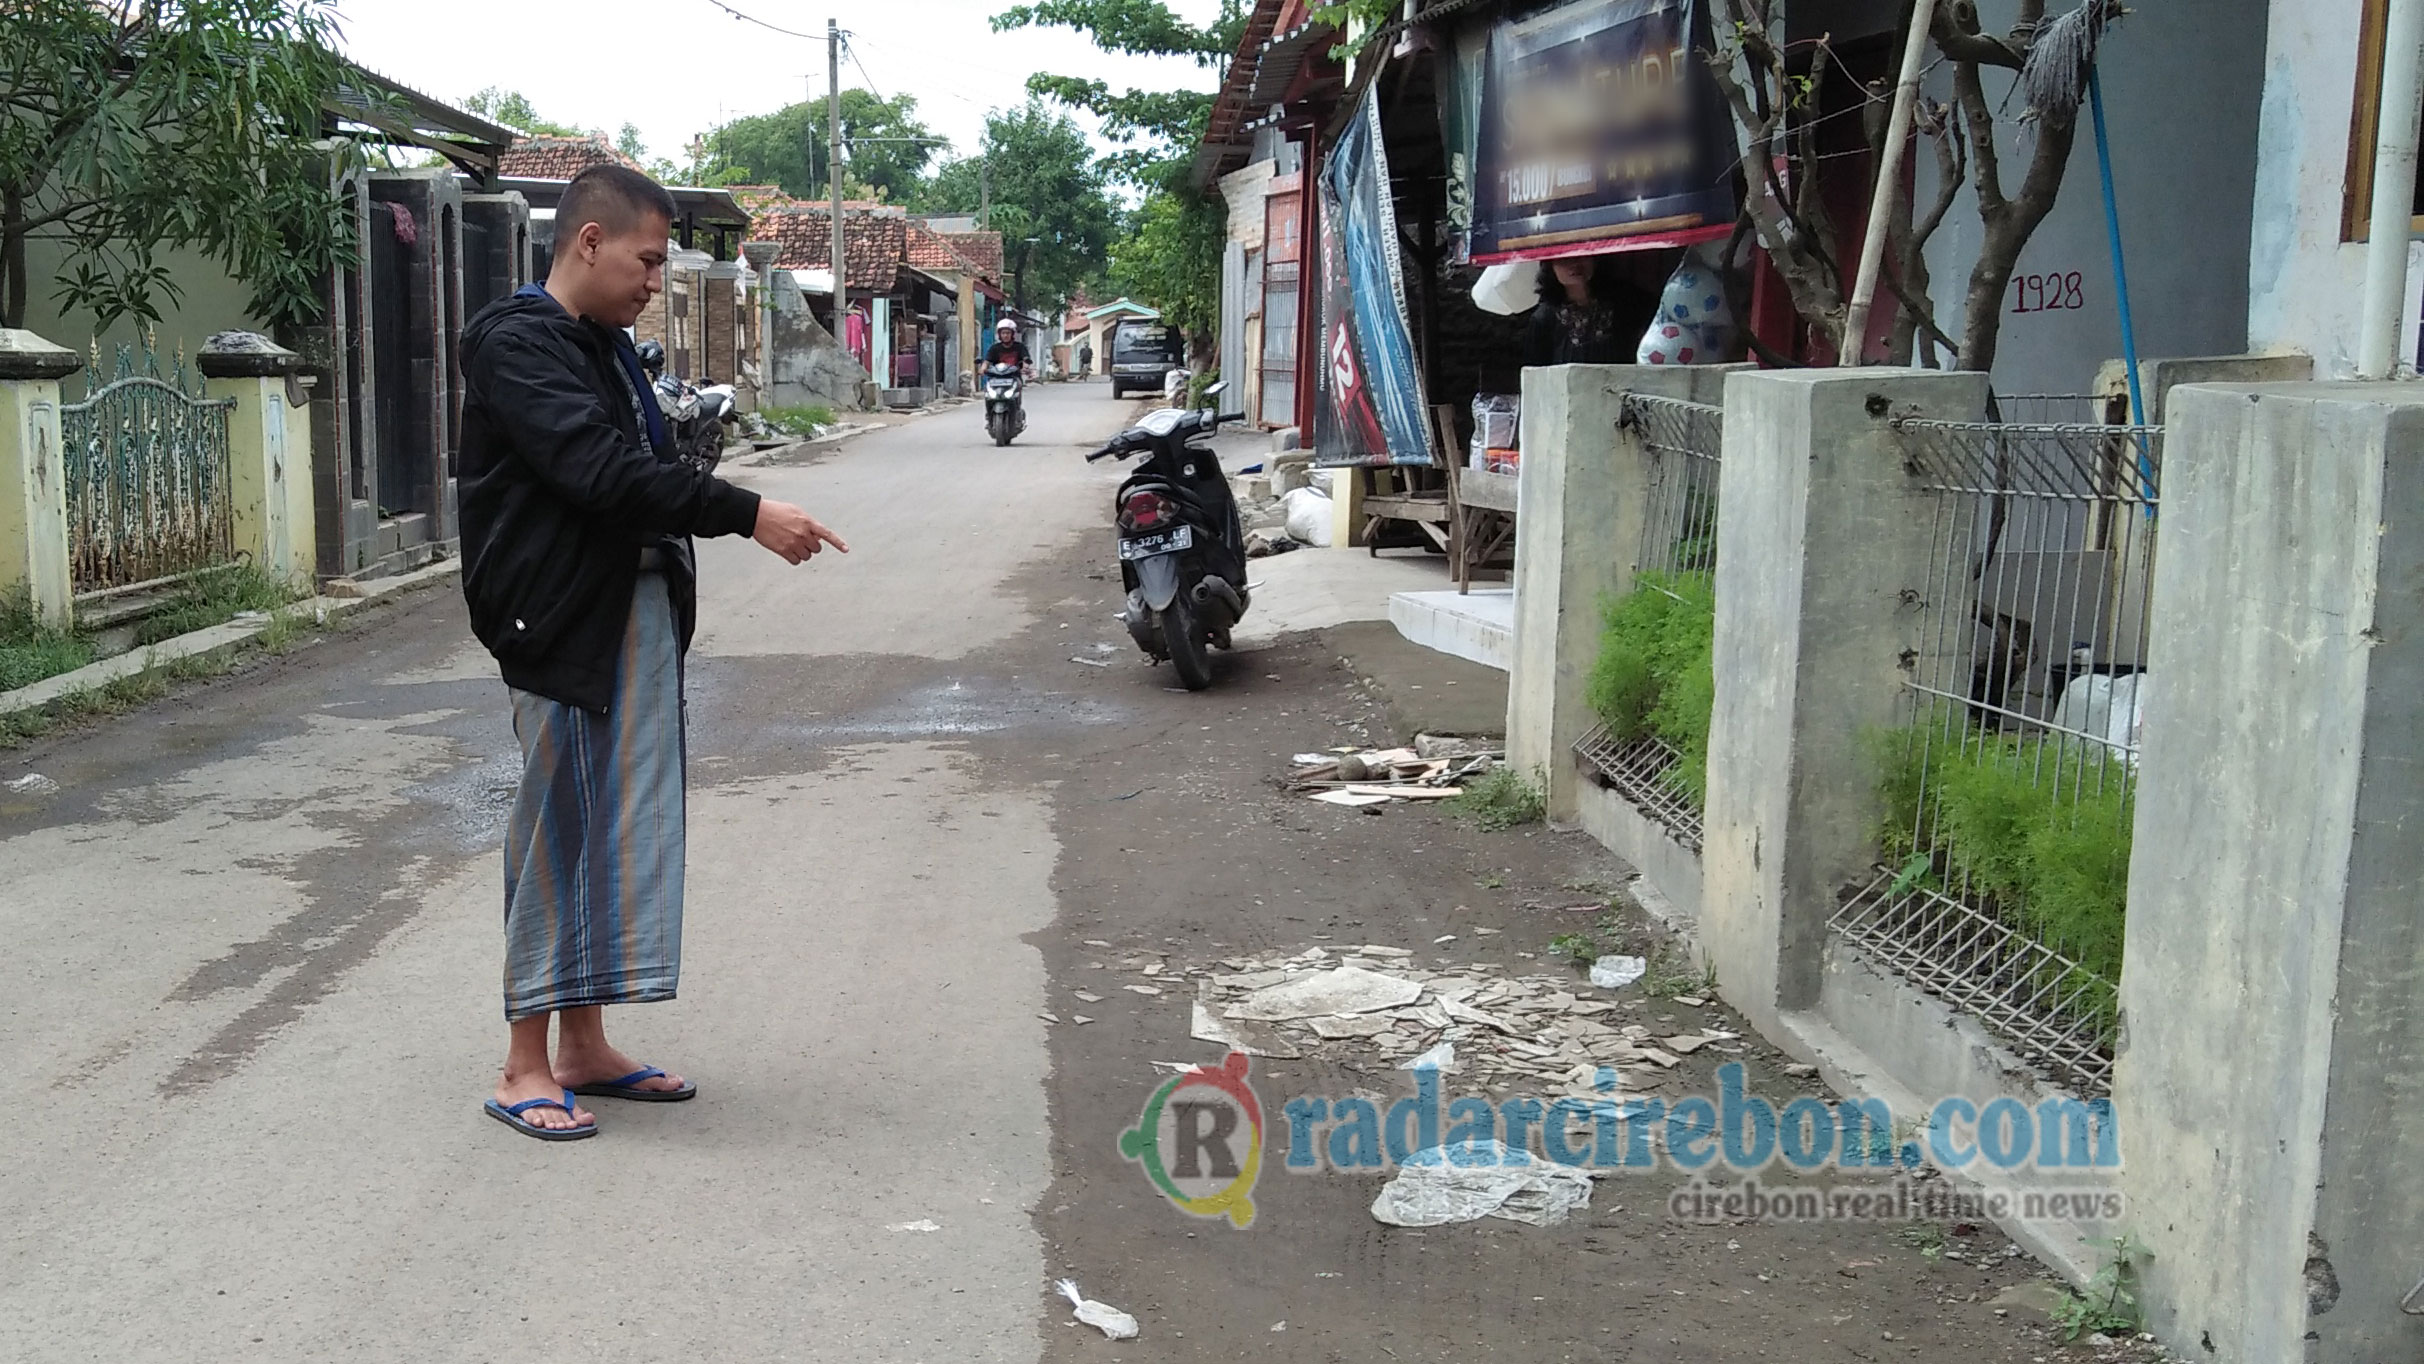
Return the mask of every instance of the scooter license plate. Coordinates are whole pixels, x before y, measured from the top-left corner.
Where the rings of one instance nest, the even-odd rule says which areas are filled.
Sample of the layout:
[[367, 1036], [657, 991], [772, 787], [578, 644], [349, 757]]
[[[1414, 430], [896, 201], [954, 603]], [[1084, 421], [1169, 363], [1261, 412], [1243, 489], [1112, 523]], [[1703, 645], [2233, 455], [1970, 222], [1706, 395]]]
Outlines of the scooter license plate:
[[1122, 560], [1134, 560], [1162, 554], [1189, 550], [1192, 546], [1192, 527], [1182, 525], [1167, 531], [1121, 539], [1118, 551]]

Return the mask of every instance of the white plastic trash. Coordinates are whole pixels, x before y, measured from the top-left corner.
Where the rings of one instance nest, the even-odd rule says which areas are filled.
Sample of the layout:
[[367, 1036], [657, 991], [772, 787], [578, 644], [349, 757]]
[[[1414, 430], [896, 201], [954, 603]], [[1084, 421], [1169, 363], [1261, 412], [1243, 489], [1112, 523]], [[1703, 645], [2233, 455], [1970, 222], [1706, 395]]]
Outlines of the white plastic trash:
[[1647, 964], [1646, 959], [1636, 956], [1610, 955], [1598, 958], [1591, 967], [1589, 978], [1594, 986], [1605, 989], [1618, 989], [1638, 981], [1646, 974]]
[[1541, 267], [1537, 262], [1519, 261], [1490, 266], [1485, 269], [1473, 288], [1472, 296], [1476, 305], [1485, 311], [1504, 316], [1515, 316], [1529, 311], [1538, 303], [1538, 283]]
[[[1429, 1148], [1414, 1155], [1382, 1189], [1370, 1209], [1376, 1220], [1393, 1226], [1426, 1227], [1493, 1217], [1539, 1226], [1556, 1225], [1589, 1203], [1593, 1183], [1588, 1172], [1528, 1157], [1525, 1164], [1509, 1165], [1510, 1151], [1492, 1139], [1465, 1145]], [[1451, 1155], [1461, 1155], [1469, 1164], [1457, 1165]]]
[[1459, 1068], [1453, 1043], [1443, 1041], [1420, 1055], [1400, 1065], [1397, 1069], [1408, 1070], [1432, 1069], [1443, 1074], [1455, 1073]]
[[1333, 542], [1333, 509], [1331, 499], [1318, 489], [1307, 487], [1292, 490], [1281, 499], [1286, 510], [1285, 530], [1291, 540], [1317, 547], [1330, 547]]
[[2058, 729], [2097, 736], [2116, 754], [2134, 763], [2143, 730], [2144, 709], [2151, 686], [2146, 673], [2118, 676], [2091, 675], [2074, 678], [2065, 686], [2052, 720]]
[[1084, 1298], [1077, 1284], [1072, 1280], [1065, 1279], [1056, 1282], [1057, 1291], [1074, 1304], [1074, 1317], [1081, 1323], [1096, 1327], [1108, 1338], [1114, 1340], [1135, 1339], [1139, 1333], [1139, 1324], [1133, 1316], [1103, 1303]]

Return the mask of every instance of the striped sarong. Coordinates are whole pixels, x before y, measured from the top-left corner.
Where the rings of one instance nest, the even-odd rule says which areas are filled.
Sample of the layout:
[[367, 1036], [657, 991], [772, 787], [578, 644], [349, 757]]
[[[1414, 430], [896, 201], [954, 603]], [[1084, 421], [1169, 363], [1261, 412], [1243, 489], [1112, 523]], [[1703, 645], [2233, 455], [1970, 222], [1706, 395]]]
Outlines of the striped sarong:
[[681, 664], [668, 582], [659, 572], [643, 572], [638, 579], [609, 712], [602, 716], [528, 692], [512, 690], [513, 722], [525, 765], [505, 844], [506, 1012], [509, 1021], [573, 1007], [671, 1000], [678, 984], [684, 883], [686, 801]]

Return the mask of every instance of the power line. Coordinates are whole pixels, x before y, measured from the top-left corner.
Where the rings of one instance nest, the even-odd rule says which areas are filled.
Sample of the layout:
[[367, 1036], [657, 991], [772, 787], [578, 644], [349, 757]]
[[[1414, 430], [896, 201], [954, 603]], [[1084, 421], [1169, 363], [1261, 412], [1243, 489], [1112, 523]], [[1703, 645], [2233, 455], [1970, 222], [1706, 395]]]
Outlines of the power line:
[[710, 4], [725, 12], [736, 20], [743, 21], [783, 35], [823, 42], [823, 35], [802, 33], [775, 25], [738, 10], [720, 0], [706, 0]]

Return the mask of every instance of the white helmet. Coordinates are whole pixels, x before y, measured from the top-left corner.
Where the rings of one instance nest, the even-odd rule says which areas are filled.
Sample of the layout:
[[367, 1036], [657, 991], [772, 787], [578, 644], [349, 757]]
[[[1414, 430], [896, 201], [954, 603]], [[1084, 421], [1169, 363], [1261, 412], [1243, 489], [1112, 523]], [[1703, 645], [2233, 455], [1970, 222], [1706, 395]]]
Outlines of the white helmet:
[[999, 332], [1016, 332], [1016, 325], [1011, 319], [1005, 318], [997, 322], [995, 330]]

